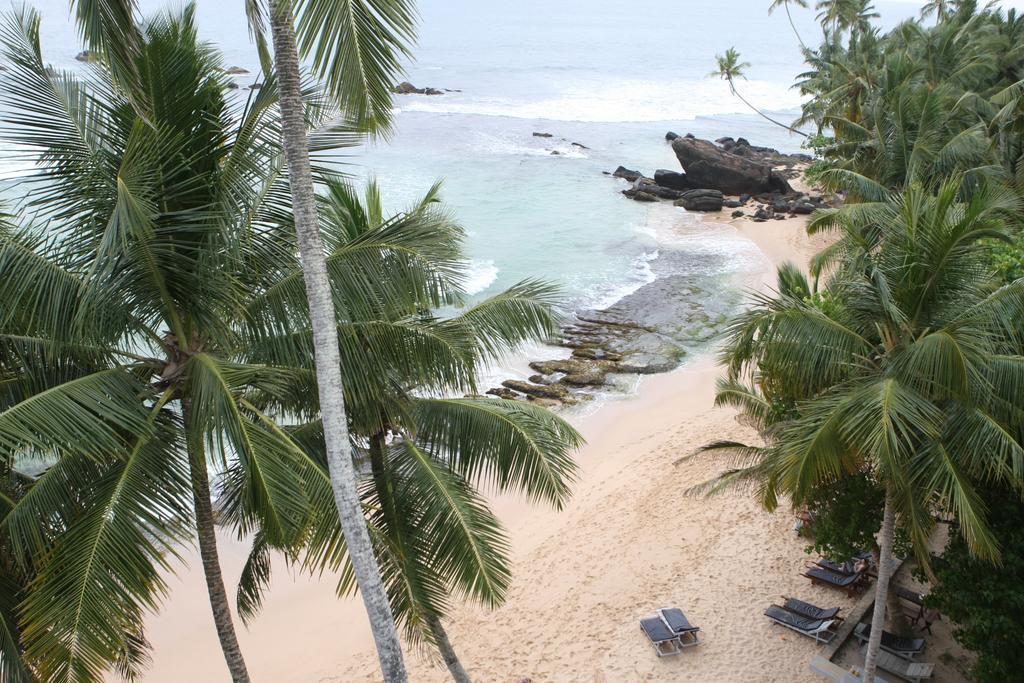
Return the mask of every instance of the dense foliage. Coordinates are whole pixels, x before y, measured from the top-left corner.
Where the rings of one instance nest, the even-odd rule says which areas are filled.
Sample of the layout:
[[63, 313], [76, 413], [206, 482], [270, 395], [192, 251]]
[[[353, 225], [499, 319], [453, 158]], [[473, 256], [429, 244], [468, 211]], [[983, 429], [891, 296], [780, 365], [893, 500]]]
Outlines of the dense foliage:
[[873, 676], [888, 583], [887, 561], [902, 529], [922, 565], [928, 566], [927, 542], [937, 513], [956, 519], [959, 548], [988, 573], [1018, 538], [997, 539], [995, 521], [985, 502], [992, 487], [1002, 484], [1016, 497], [1024, 487], [1024, 424], [1020, 409], [1024, 388], [1024, 282], [1020, 277], [1022, 194], [1024, 175], [1024, 18], [969, 0], [927, 3], [922, 13], [936, 18], [933, 26], [910, 20], [883, 34], [872, 22], [876, 15], [867, 0], [823, 0], [817, 4], [825, 41], [816, 49], [803, 49], [808, 66], [797, 85], [808, 97], [796, 125], [813, 126], [817, 134], [804, 143], [818, 154], [810, 178], [845, 196], [846, 206], [817, 212], [808, 229], [833, 232], [839, 238], [811, 261], [814, 283], [799, 283], [793, 268], [781, 269], [778, 294], [755, 297], [754, 308], [733, 322], [723, 356], [730, 376], [720, 387], [718, 402], [737, 406], [761, 431], [765, 445], [712, 444], [740, 455], [740, 466], [724, 474], [711, 488], [738, 482], [754, 483], [763, 504], [772, 509], [784, 493], [796, 504], [811, 506], [820, 518], [819, 551], [848, 554], [877, 539], [882, 557], [864, 676]]
[[952, 533], [941, 558], [935, 562], [936, 581], [927, 598], [927, 604], [938, 610], [953, 622], [955, 638], [978, 656], [972, 674], [979, 683], [999, 683], [1016, 679], [1024, 669], [1024, 650], [1020, 646], [1024, 622], [1024, 505], [1016, 492], [1000, 489], [985, 492], [985, 501], [988, 506], [991, 532], [1002, 549], [1000, 565], [996, 568], [975, 556], [959, 534]]
[[[38, 163], [20, 179], [31, 191], [0, 235], [0, 564], [0, 661], [3, 681], [94, 681], [116, 666], [126, 676], [138, 676], [146, 664], [145, 614], [160, 608], [182, 544], [198, 537], [213, 612], [231, 619], [217, 558], [214, 516], [254, 542], [236, 600], [243, 617], [255, 616], [275, 548], [309, 572], [334, 571], [342, 591], [354, 590], [354, 573], [332, 493], [315, 376], [313, 338], [279, 134], [277, 85], [272, 76], [246, 97], [232, 97], [217, 51], [197, 39], [192, 6], [142, 24], [134, 66], [141, 88], [131, 100], [107, 63], [94, 64], [85, 77], [47, 67], [39, 45], [39, 15], [25, 9], [7, 16], [3, 29], [5, 140], [21, 145]], [[462, 228], [440, 207], [437, 186], [407, 210], [388, 215], [375, 185], [361, 197], [318, 156], [364, 139], [319, 90], [309, 86], [305, 101], [330, 287], [334, 295], [351, 446], [359, 462], [362, 501], [393, 612], [412, 640], [433, 645], [444, 639], [440, 624], [452, 595], [500, 605], [509, 582], [508, 541], [477, 484], [560, 506], [567, 499], [575, 468], [570, 452], [581, 439], [563, 420], [534, 404], [455, 396], [476, 395], [480, 364], [556, 329], [556, 291], [542, 282], [526, 281], [470, 306], [463, 289], [467, 271]], [[26, 463], [38, 476], [23, 476]]]

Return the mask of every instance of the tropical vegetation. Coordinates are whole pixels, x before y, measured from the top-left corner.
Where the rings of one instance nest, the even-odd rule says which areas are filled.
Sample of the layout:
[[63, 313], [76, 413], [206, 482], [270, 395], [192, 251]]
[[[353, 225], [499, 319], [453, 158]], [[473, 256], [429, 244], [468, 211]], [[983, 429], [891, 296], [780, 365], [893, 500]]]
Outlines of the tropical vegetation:
[[[988, 507], [994, 489], [1021, 505], [1024, 488], [1024, 425], [1020, 411], [1024, 362], [1024, 280], [1020, 280], [1024, 134], [1024, 22], [1013, 9], [1006, 13], [971, 1], [927, 4], [923, 13], [936, 19], [932, 27], [910, 20], [883, 34], [874, 24], [873, 7], [860, 0], [818, 3], [824, 41], [818, 49], [804, 50], [809, 69], [799, 77], [798, 87], [808, 98], [795, 125], [816, 128], [814, 180], [846, 199], [844, 207], [820, 211], [811, 219], [810, 232], [830, 231], [837, 238], [811, 262], [811, 280], [793, 266], [781, 268], [777, 292], [754, 297], [752, 308], [732, 322], [722, 355], [729, 374], [719, 387], [718, 403], [735, 406], [763, 437], [762, 446], [722, 441], [708, 447], [737, 454], [740, 463], [707, 486], [712, 492], [736, 483], [752, 485], [765, 506], [775, 508], [785, 496], [795, 505], [811, 505], [827, 522], [818, 549], [837, 554], [877, 544], [879, 566], [871, 634], [862, 676], [874, 677], [896, 538], [901, 534], [941, 595], [941, 577], [932, 573], [928, 542], [937, 519], [953, 519], [959, 537], [949, 547], [992, 572], [1002, 557], [1018, 553]], [[841, 518], [852, 506], [856, 496], [869, 508]]]
[[[102, 60], [83, 78], [45, 66], [39, 44], [39, 18], [32, 10], [11, 14], [4, 28], [6, 139], [30, 149], [38, 166], [20, 181], [32, 191], [0, 233], [0, 295], [6, 304], [0, 315], [0, 566], [0, 655], [4, 681], [99, 680], [111, 666], [134, 678], [148, 663], [143, 618], [159, 607], [183, 546], [197, 536], [215, 624], [232, 678], [248, 678], [217, 557], [215, 518], [253, 541], [235, 603], [243, 620], [255, 617], [268, 582], [271, 551], [281, 552], [304, 570], [338, 572], [340, 593], [355, 591], [357, 571], [336, 505], [314, 359], [316, 345], [293, 217], [288, 167], [281, 143], [280, 95], [273, 73], [245, 98], [231, 95], [217, 51], [197, 41], [193, 7], [139, 24], [133, 63]], [[479, 365], [554, 330], [556, 292], [531, 280], [469, 306], [462, 289], [466, 271], [462, 230], [439, 206], [437, 186], [408, 210], [388, 216], [375, 184], [361, 201], [345, 179], [314, 157], [323, 252], [345, 383], [344, 405], [353, 473], [359, 483], [359, 519], [372, 530], [373, 562], [381, 567], [387, 605], [412, 641], [438, 648], [457, 680], [468, 680], [441, 623], [451, 598], [462, 595], [490, 606], [501, 604], [509, 581], [507, 540], [475, 486], [482, 483], [561, 506], [568, 496], [579, 437], [566, 423], [538, 406], [475, 397]], [[304, 143], [318, 155], [362, 141], [366, 127], [338, 114], [335, 99], [310, 80], [303, 88]], [[120, 70], [138, 76], [124, 87]]]

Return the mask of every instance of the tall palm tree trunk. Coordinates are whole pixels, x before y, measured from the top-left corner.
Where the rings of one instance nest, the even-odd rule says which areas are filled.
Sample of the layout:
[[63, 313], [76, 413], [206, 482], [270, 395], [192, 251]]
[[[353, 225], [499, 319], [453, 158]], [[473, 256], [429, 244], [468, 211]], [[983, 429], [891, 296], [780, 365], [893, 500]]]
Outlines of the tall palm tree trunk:
[[768, 116], [744, 98], [735, 87], [734, 83], [730, 78], [729, 83], [732, 93], [736, 96], [748, 107], [763, 118], [774, 124], [782, 127], [794, 133], [807, 137], [807, 134]]
[[868, 643], [862, 680], [870, 682], [874, 680], [877, 667], [876, 661], [885, 624], [886, 602], [892, 570], [892, 564], [894, 537], [895, 513], [892, 489], [888, 486], [886, 493], [882, 527], [879, 538], [879, 558], [878, 575], [870, 635]]
[[358, 494], [347, 429], [336, 318], [321, 236], [319, 231], [300, 83], [300, 67], [294, 29], [294, 14], [291, 0], [271, 0], [270, 13], [282, 125], [282, 141], [288, 169], [293, 211], [309, 306], [314, 342], [317, 381], [330, 479], [349, 555], [370, 622], [384, 679], [388, 683], [404, 683], [407, 678], [400, 642], [374, 554]]
[[429, 627], [430, 627], [439, 650], [448, 669], [455, 683], [471, 683], [471, 679], [462, 665], [449, 640], [447, 634], [442, 625], [440, 620], [437, 616], [429, 617]]
[[[223, 654], [234, 683], [248, 683], [250, 679], [236, 636], [227, 593], [220, 568], [212, 509], [209, 479], [205, 455], [201, 444], [189, 437], [187, 445], [194, 502], [195, 520], [201, 559], [215, 625]], [[188, 424], [188, 408], [183, 406], [186, 428]]]
[[797, 38], [803, 52], [804, 51], [808, 50], [798, 31], [792, 18], [788, 2], [784, 5], [788, 20], [794, 33]]

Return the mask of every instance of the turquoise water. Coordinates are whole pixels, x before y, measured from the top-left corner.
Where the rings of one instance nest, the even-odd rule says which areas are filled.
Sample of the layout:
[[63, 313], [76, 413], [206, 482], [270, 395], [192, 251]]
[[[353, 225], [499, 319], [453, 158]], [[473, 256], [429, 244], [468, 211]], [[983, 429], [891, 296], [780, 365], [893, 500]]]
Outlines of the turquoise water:
[[[469, 289], [476, 296], [488, 295], [527, 277], [544, 277], [562, 284], [570, 308], [606, 305], [657, 276], [652, 265], [665, 248], [717, 255], [683, 261], [721, 275], [723, 284], [763, 264], [758, 253], [730, 230], [705, 223], [677, 208], [637, 204], [619, 194], [625, 182], [601, 174], [621, 164], [652, 174], [656, 168], [679, 168], [662, 135], [668, 130], [712, 138], [743, 135], [755, 143], [797, 152], [800, 139], [750, 114], [721, 81], [707, 78], [716, 54], [734, 45], [752, 65], [740, 87], [749, 99], [785, 120], [793, 119], [801, 97], [790, 87], [801, 66], [797, 45], [783, 11], [767, 16], [767, 1], [680, 0], [629, 3], [588, 0], [484, 2], [477, 0], [422, 0], [421, 40], [407, 76], [415, 85], [462, 90], [440, 96], [395, 96], [396, 128], [391, 140], [355, 151], [352, 173], [378, 178], [389, 206], [398, 209], [425, 191], [436, 178], [445, 179], [444, 199], [468, 231], [473, 270]], [[257, 71], [256, 55], [248, 39], [241, 0], [199, 0], [200, 32], [223, 49], [227, 62]], [[81, 68], [73, 59], [80, 47], [69, 21], [66, 0], [35, 2], [43, 16], [43, 53], [58, 66]], [[913, 15], [918, 6], [903, 2], [878, 2], [886, 25]], [[797, 11], [797, 25], [805, 40], [815, 44], [820, 36], [811, 11]], [[155, 0], [140, 3], [146, 13], [165, 5]], [[239, 76], [240, 86], [252, 82], [256, 76]], [[534, 131], [552, 133], [552, 138], [533, 137]]]

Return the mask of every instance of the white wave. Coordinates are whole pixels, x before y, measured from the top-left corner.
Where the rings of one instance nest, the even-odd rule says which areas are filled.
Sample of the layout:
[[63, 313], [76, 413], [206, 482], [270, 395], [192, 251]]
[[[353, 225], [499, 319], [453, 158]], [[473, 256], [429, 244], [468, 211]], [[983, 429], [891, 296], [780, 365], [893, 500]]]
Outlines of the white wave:
[[[531, 101], [485, 96], [453, 96], [411, 99], [402, 103], [403, 111], [501, 116], [514, 118], [588, 122], [646, 122], [692, 120], [699, 116], [721, 115], [747, 111], [742, 103], [730, 93], [727, 84], [719, 81], [690, 79], [670, 82], [633, 80], [573, 87], [564, 90], [557, 96]], [[803, 98], [786, 84], [754, 80], [743, 82], [741, 89], [746, 98], [768, 112], [798, 108]]]
[[659, 251], [655, 249], [641, 254], [633, 260], [626, 278], [622, 280], [610, 281], [604, 284], [591, 287], [588, 293], [577, 304], [578, 309], [603, 309], [613, 305], [623, 298], [635, 292], [645, 285], [654, 281], [657, 277], [650, 264], [659, 257]]
[[487, 260], [479, 261], [473, 260], [470, 264], [469, 272], [465, 287], [466, 293], [470, 295], [476, 294], [485, 290], [496, 281], [500, 269], [496, 266], [492, 260]]
[[527, 139], [508, 137], [500, 137], [478, 132], [473, 139], [472, 145], [474, 152], [481, 152], [497, 155], [526, 156], [543, 156], [575, 158], [588, 158], [583, 149], [566, 140], [553, 140], [549, 138], [538, 138], [532, 137]]

